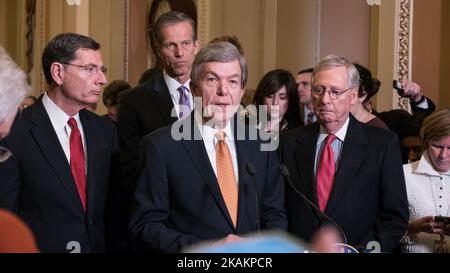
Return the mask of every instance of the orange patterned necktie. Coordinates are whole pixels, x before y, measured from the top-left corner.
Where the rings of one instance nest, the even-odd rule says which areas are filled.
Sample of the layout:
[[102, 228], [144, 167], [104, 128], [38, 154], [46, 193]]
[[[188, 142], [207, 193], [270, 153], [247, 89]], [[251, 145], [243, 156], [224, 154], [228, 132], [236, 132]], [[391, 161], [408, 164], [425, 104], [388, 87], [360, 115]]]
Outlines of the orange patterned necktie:
[[234, 171], [233, 164], [230, 152], [227, 145], [225, 141], [225, 133], [222, 131], [218, 131], [215, 136], [218, 140], [216, 147], [216, 157], [217, 177], [220, 189], [229, 213], [233, 222], [234, 226], [236, 227], [237, 214], [238, 200], [238, 187], [236, 177]]

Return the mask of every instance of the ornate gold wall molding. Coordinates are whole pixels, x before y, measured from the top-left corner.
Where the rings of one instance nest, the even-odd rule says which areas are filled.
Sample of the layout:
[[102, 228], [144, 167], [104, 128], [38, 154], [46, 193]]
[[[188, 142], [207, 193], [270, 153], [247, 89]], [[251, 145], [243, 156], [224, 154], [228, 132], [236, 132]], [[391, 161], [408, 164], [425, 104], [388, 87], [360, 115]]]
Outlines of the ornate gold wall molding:
[[[399, 7], [399, 11], [398, 18], [399, 22], [398, 35], [398, 59], [397, 78], [400, 80], [407, 79], [408, 81], [411, 77], [411, 66], [412, 58], [411, 60], [412, 46], [412, 30], [413, 4], [413, 0], [398, 0]], [[397, 95], [395, 95], [397, 100], [397, 108], [402, 109], [409, 111], [410, 107], [409, 99], [405, 98], [401, 98]]]

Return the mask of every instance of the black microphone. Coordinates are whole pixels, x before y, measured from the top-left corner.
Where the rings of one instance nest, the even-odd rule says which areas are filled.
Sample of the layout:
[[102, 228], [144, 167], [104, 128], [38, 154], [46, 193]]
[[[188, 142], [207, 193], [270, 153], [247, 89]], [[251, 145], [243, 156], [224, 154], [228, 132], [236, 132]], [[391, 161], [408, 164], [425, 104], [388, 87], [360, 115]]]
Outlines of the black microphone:
[[256, 171], [254, 167], [250, 162], [246, 163], [245, 168], [247, 172], [252, 178], [255, 193], [255, 197], [256, 215], [256, 221], [258, 233], [260, 233], [260, 217], [259, 210], [258, 197], [258, 193], [256, 181], [255, 177], [256, 173]]
[[322, 217], [326, 219], [330, 222], [336, 227], [337, 227], [339, 231], [343, 237], [345, 245], [346, 243], [347, 245], [347, 238], [342, 228], [326, 214], [322, 211], [312, 202], [303, 194], [295, 187], [290, 177], [290, 173], [286, 165], [284, 164], [280, 164], [280, 169], [283, 176], [298, 195], [307, 203], [318, 212]]

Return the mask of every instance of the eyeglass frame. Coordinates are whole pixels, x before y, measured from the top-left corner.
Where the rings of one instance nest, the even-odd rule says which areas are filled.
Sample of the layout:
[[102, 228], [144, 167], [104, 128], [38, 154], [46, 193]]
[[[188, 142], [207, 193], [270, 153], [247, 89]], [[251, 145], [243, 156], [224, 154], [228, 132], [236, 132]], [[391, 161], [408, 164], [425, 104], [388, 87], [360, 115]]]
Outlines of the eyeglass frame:
[[[320, 97], [324, 96], [325, 92], [328, 92], [330, 99], [335, 100], [336, 100], [340, 97], [339, 96], [352, 89], [356, 87], [350, 87], [346, 89], [341, 91], [333, 89], [328, 89], [328, 90], [322, 86], [318, 86], [318, 87], [322, 87], [325, 89], [319, 94], [313, 90], [315, 90], [317, 88], [313, 86], [311, 89], [311, 95], [317, 98]], [[335, 91], [335, 93], [332, 93], [332, 91]]]
[[[100, 66], [100, 67], [94, 64], [83, 65], [79, 65], [71, 63], [65, 62], [59, 62], [62, 64], [74, 66], [81, 68], [87, 72], [93, 75], [97, 74], [99, 70], [103, 73], [106, 74], [108, 69], [104, 66]], [[90, 71], [90, 69], [95, 69], [95, 72]]]

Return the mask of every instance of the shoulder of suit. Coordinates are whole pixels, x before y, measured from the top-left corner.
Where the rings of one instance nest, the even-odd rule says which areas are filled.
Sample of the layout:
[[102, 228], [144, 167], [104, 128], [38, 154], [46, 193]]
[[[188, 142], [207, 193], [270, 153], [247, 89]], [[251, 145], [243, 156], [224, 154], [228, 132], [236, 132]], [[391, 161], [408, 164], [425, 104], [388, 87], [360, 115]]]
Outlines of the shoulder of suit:
[[151, 97], [157, 94], [156, 93], [155, 91], [161, 84], [165, 84], [163, 76], [162, 75], [160, 76], [156, 76], [145, 82], [130, 89], [123, 92], [120, 98], [121, 101], [134, 100], [139, 100], [143, 98], [141, 97]]

